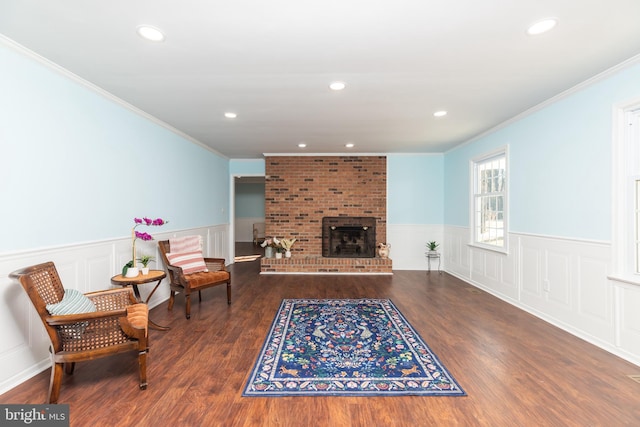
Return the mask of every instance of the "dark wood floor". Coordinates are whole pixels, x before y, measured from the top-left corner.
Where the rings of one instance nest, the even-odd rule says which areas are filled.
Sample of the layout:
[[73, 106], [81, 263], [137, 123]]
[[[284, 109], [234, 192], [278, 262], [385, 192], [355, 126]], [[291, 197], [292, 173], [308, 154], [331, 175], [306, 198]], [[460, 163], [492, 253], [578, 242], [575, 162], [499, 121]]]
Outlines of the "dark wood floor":
[[[60, 397], [61, 403], [70, 403], [71, 426], [370, 426], [640, 426], [640, 385], [627, 376], [640, 374], [640, 368], [570, 335], [451, 276], [419, 271], [398, 271], [392, 276], [259, 275], [259, 261], [233, 264], [233, 304], [227, 307], [224, 286], [203, 291], [203, 303], [193, 302], [191, 320], [185, 320], [183, 299], [178, 298], [173, 311], [168, 313], [166, 302], [153, 309], [151, 315], [156, 322], [172, 326], [169, 332], [152, 330], [147, 390], [141, 392], [137, 386], [137, 360], [135, 355], [124, 355], [78, 364], [72, 376], [65, 376]], [[242, 391], [282, 298], [361, 298], [390, 298], [468, 393], [467, 397], [291, 397], [269, 398], [241, 397]], [[50, 374], [46, 371], [1, 396], [0, 403], [44, 403]], [[239, 255], [261, 250], [246, 244], [238, 246]]]

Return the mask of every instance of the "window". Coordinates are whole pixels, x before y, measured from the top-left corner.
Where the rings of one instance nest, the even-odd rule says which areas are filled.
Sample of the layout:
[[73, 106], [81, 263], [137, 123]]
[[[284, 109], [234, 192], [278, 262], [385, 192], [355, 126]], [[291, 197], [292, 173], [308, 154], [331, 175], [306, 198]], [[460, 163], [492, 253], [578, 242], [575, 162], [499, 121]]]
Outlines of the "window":
[[614, 111], [615, 116], [612, 154], [613, 163], [612, 190], [613, 212], [612, 253], [613, 269], [611, 277], [624, 282], [640, 285], [640, 99], [635, 99], [628, 103], [616, 106]]
[[634, 246], [635, 258], [635, 274], [640, 274], [640, 179], [635, 179], [635, 203], [634, 216], [635, 218], [634, 222], [635, 234], [634, 232], [635, 240]]
[[473, 213], [472, 218], [472, 243], [482, 247], [507, 252], [507, 182], [507, 149], [504, 148], [472, 161], [473, 193], [472, 198]]

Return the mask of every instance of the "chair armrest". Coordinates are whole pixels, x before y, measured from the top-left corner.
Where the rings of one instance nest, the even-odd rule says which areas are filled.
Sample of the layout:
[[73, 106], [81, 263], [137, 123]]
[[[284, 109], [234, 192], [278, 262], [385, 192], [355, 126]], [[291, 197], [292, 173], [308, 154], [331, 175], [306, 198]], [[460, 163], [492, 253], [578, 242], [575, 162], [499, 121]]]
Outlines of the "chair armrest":
[[114, 318], [122, 317], [127, 315], [127, 310], [124, 308], [122, 309], [107, 311], [100, 311], [85, 313], [62, 315], [46, 316], [45, 321], [50, 325], [55, 326], [73, 324], [84, 321], [89, 321], [113, 317]]
[[127, 336], [139, 339], [147, 336], [148, 330], [148, 306], [141, 303], [126, 307], [126, 317], [119, 318], [121, 327]]
[[170, 281], [170, 285], [175, 286], [184, 287], [184, 288], [188, 287], [188, 282], [181, 267], [170, 265], [166, 265], [169, 275], [168, 274]]
[[209, 271], [226, 271], [225, 260], [224, 258], [204, 258], [206, 264]]
[[131, 288], [122, 288], [118, 289], [104, 290], [87, 293], [85, 295], [95, 306], [97, 311], [93, 312], [63, 315], [52, 315], [45, 318], [48, 324], [54, 326], [71, 324], [83, 321], [93, 321], [111, 317], [116, 318], [126, 316], [126, 307], [137, 303], [135, 297]]
[[181, 267], [171, 265], [167, 265], [166, 267], [171, 274], [168, 276], [173, 277], [175, 274], [175, 278], [179, 280], [180, 277], [184, 277], [184, 275], [183, 271]]

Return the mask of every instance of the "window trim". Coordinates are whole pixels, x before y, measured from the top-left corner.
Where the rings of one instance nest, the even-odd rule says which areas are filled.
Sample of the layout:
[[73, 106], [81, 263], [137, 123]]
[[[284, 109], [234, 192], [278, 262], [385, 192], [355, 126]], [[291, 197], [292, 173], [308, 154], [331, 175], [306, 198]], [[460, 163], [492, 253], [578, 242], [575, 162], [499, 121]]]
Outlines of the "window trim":
[[[612, 226], [611, 256], [612, 260], [612, 274], [608, 276], [610, 279], [629, 284], [640, 285], [640, 273], [635, 272], [636, 256], [630, 236], [634, 230], [633, 223], [633, 211], [630, 205], [635, 198], [632, 193], [630, 184], [638, 175], [640, 167], [636, 166], [637, 170], [628, 162], [640, 153], [640, 144], [633, 146], [634, 141], [633, 132], [637, 132], [635, 138], [640, 134], [638, 127], [640, 123], [640, 97], [613, 106], [612, 117]], [[635, 126], [630, 126], [633, 122], [635, 118]]]
[[[470, 228], [469, 241], [468, 245], [474, 247], [509, 255], [509, 178], [510, 174], [509, 169], [509, 145], [505, 145], [473, 158], [469, 162], [469, 176], [470, 180], [469, 195], [469, 220]], [[504, 157], [505, 161], [505, 180], [503, 192], [503, 246], [496, 246], [483, 243], [476, 240], [476, 218], [475, 214], [476, 210], [476, 170], [478, 165], [498, 157]]]
[[640, 277], [640, 175], [629, 176], [628, 183], [629, 190], [628, 201], [632, 206], [629, 207], [629, 215], [628, 224], [629, 234], [628, 250], [629, 252], [628, 267], [633, 275]]

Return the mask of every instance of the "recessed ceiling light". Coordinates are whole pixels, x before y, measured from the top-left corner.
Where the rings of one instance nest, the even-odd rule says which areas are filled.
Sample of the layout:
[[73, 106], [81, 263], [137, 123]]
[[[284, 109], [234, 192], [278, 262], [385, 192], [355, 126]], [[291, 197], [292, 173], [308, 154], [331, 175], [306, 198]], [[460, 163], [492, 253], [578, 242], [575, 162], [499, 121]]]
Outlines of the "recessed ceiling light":
[[440, 110], [433, 113], [434, 117], [442, 117], [447, 115], [447, 111], [444, 110]]
[[148, 40], [157, 42], [164, 41], [165, 37], [162, 31], [154, 27], [146, 25], [141, 25], [137, 27], [137, 33], [142, 37]]
[[332, 82], [329, 86], [331, 90], [338, 91], [343, 90], [346, 86], [346, 84], [344, 82], [340, 81], [334, 81], [336, 82]]
[[300, 148], [306, 148], [307, 144], [305, 143], [299, 143], [298, 146]]
[[345, 147], [348, 148], [353, 148], [354, 146], [354, 144], [352, 143], [349, 143], [345, 144]]
[[548, 18], [537, 22], [532, 25], [526, 30], [529, 35], [538, 35], [549, 31], [555, 27], [558, 21], [554, 18]]
[[226, 118], [233, 119], [237, 117], [237, 114], [232, 112], [225, 112], [224, 115]]

